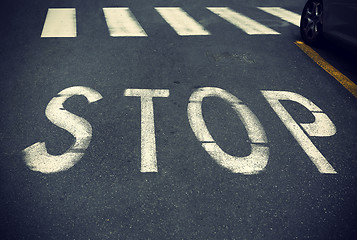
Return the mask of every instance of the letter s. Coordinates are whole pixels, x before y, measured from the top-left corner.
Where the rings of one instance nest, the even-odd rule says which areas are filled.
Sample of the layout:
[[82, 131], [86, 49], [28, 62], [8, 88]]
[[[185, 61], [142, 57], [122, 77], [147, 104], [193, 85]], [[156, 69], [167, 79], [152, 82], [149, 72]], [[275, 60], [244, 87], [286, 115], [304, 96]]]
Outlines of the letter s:
[[89, 103], [95, 102], [103, 98], [101, 94], [91, 88], [80, 86], [74, 86], [63, 90], [55, 97], [50, 101], [46, 108], [45, 113], [46, 117], [55, 125], [66, 130], [74, 136], [75, 142], [64, 154], [56, 156], [48, 154], [45, 142], [38, 142], [30, 146], [23, 150], [24, 155], [24, 159], [29, 168], [34, 171], [38, 171], [44, 173], [53, 173], [67, 170], [76, 164], [83, 156], [90, 143], [92, 135], [92, 126], [84, 119], [65, 110], [63, 104], [66, 100], [75, 95], [80, 95], [86, 97]]

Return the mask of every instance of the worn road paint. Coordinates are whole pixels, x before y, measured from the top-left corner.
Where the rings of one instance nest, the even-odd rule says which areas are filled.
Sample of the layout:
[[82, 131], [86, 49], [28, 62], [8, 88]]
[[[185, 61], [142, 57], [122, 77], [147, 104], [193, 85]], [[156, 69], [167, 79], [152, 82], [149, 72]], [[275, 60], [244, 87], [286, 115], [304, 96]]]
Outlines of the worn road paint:
[[63, 154], [58, 156], [51, 155], [47, 153], [45, 142], [38, 142], [30, 146], [23, 150], [24, 155], [24, 159], [29, 168], [34, 171], [38, 171], [44, 173], [53, 173], [63, 171], [68, 169], [75, 165], [83, 156], [90, 143], [92, 135], [92, 127], [86, 120], [69, 112], [64, 109], [63, 105], [66, 100], [75, 95], [80, 95], [86, 97], [89, 103], [95, 102], [102, 99], [102, 95], [94, 90], [87, 87], [79, 86], [75, 86], [63, 90], [55, 97], [48, 104], [45, 111], [46, 117], [55, 125], [71, 133], [75, 139], [75, 143]]
[[292, 24], [299, 27], [300, 25], [300, 21], [301, 15], [298, 14], [282, 8], [280, 7], [258, 7], [259, 9], [277, 17], [278, 17], [283, 20]]
[[133, 96], [141, 98], [141, 172], [158, 172], [157, 165], [156, 149], [155, 132], [154, 122], [153, 97], [169, 97], [169, 90], [165, 89], [126, 89], [123, 96]]
[[247, 17], [227, 7], [207, 7], [207, 9], [239, 28], [243, 30], [245, 32], [250, 35], [261, 34], [281, 34], [274, 30], [263, 25], [259, 23], [254, 20]]
[[42, 38], [59, 37], [77, 37], [76, 22], [76, 8], [49, 8], [47, 14], [43, 28], [41, 36]]
[[115, 37], [144, 37], [148, 36], [128, 7], [114, 7], [112, 8], [103, 8], [104, 15], [105, 17], [110, 34], [110, 36]]
[[318, 169], [320, 173], [336, 174], [337, 173], [331, 165], [316, 147], [309, 138], [299, 126], [280, 102], [282, 100], [294, 101], [300, 104], [309, 110], [315, 116], [315, 122], [311, 123], [299, 124], [310, 136], [331, 136], [336, 133], [336, 129], [333, 123], [325, 113], [321, 109], [308, 99], [296, 93], [284, 91], [264, 91], [263, 89], [262, 93], [270, 105], [290, 132]]
[[211, 35], [209, 34], [211, 33], [204, 29], [204, 27], [196, 21], [180, 7], [155, 7], [156, 10], [164, 19], [176, 32], [177, 34], [181, 36], [200, 35]]
[[310, 47], [304, 43], [300, 41], [296, 41], [295, 44], [304, 52], [315, 62], [340, 83], [352, 94], [357, 98], [357, 85], [353, 82], [347, 77], [331, 65], [326, 61], [316, 52]]
[[[266, 146], [267, 142], [265, 131], [257, 118], [245, 104], [233, 95], [223, 89], [212, 87], [204, 87], [196, 90], [190, 97], [187, 111], [189, 122], [194, 133], [197, 138], [202, 144], [203, 148], [207, 151], [212, 158], [216, 160], [219, 165], [226, 168], [235, 173], [251, 174], [255, 174], [263, 170], [267, 164], [269, 156], [269, 148]], [[217, 97], [222, 99], [229, 103], [235, 112], [239, 117], [243, 123], [247, 131], [251, 144], [251, 155], [243, 157], [232, 156], [224, 152], [217, 144], [209, 132], [203, 118], [202, 111], [202, 102], [205, 97]]]

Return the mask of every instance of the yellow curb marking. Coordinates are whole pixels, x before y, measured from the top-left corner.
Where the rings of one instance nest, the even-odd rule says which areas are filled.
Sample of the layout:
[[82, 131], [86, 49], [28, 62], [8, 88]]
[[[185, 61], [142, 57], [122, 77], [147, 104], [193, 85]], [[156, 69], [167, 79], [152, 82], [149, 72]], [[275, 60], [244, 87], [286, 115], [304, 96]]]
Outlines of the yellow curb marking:
[[353, 82], [347, 77], [331, 65], [326, 61], [316, 52], [310, 47], [301, 41], [295, 41], [295, 44], [304, 52], [314, 61], [328, 73], [332, 76], [339, 82], [351, 93], [357, 98], [357, 85]]

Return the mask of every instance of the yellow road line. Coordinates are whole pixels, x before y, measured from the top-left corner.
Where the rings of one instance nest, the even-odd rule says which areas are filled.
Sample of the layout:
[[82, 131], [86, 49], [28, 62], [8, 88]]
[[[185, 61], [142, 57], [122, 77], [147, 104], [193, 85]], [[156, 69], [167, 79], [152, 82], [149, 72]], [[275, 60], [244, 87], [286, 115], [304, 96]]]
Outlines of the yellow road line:
[[316, 52], [310, 47], [304, 43], [300, 41], [296, 41], [295, 44], [304, 52], [314, 61], [328, 73], [332, 76], [339, 82], [351, 93], [357, 98], [357, 85], [335, 68], [326, 61]]

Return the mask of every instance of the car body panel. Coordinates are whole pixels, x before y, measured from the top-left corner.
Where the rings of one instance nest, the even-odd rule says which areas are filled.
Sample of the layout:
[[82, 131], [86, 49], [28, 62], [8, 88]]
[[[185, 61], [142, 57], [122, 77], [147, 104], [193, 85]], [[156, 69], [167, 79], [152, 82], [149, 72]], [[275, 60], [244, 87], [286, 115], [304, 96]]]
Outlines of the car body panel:
[[324, 0], [323, 3], [324, 12], [323, 19], [323, 31], [325, 36], [334, 38], [355, 46], [357, 47], [357, 0]]

